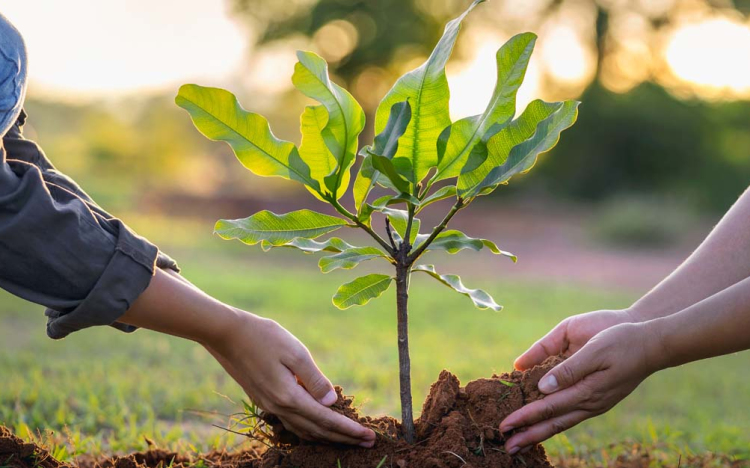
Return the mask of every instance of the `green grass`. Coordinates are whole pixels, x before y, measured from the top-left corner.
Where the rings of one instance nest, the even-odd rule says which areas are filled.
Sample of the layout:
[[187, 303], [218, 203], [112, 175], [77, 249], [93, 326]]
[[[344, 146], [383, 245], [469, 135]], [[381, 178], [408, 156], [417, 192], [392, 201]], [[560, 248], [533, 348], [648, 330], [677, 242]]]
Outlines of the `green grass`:
[[[201, 347], [185, 341], [142, 330], [130, 336], [105, 327], [79, 332], [60, 342], [46, 339], [41, 307], [0, 294], [0, 422], [23, 434], [51, 428], [71, 440], [67, 449], [58, 448], [60, 455], [70, 457], [83, 452], [122, 451], [145, 448], [144, 435], [162, 445], [193, 451], [236, 446], [241, 440], [210, 425], [227, 423], [229, 413], [241, 410], [242, 392]], [[170, 253], [179, 259], [186, 276], [209, 293], [232, 304], [279, 321], [308, 345], [324, 372], [350, 394], [355, 394], [366, 412], [398, 414], [398, 382], [393, 289], [367, 306], [340, 312], [330, 302], [338, 285], [351, 279], [353, 274], [386, 269], [373, 261], [353, 272], [318, 273], [315, 258], [283, 250], [263, 255], [256, 249], [210, 237], [210, 223], [167, 224], [136, 218], [135, 227], [159, 243], [169, 236]], [[557, 284], [498, 281], [478, 275], [476, 262], [481, 260], [483, 272], [513, 267], [507, 259], [470, 254], [461, 257], [434, 256], [440, 271], [460, 273], [469, 286], [486, 288], [506, 309], [499, 313], [475, 310], [469, 301], [424, 275], [414, 278], [411, 296], [411, 339], [414, 397], [419, 403], [442, 368], [451, 369], [463, 382], [510, 369], [515, 356], [564, 317], [593, 309], [621, 307], [633, 300], [635, 295]], [[739, 354], [662, 372], [650, 379], [613, 411], [574, 429], [548, 443], [551, 453], [561, 455], [599, 450], [610, 444], [627, 440], [671, 447], [685, 454], [710, 450], [750, 457], [750, 376], [747, 372], [748, 354]]]

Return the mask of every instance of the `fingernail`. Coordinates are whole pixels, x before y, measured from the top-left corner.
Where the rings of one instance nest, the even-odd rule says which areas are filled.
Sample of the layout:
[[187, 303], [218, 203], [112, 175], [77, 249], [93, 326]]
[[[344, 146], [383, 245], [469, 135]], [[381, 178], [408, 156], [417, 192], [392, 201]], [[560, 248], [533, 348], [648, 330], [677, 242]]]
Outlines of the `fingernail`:
[[506, 433], [511, 431], [515, 429], [515, 427], [511, 426], [510, 426], [503, 428], [504, 427], [500, 427], [500, 432], [502, 433]]
[[558, 389], [558, 383], [556, 377], [553, 375], [548, 375], [543, 378], [540, 382], [538, 386], [539, 390], [544, 393], [552, 393]]
[[330, 406], [334, 404], [337, 400], [338, 398], [336, 392], [333, 390], [331, 390], [319, 402], [325, 406]]
[[371, 448], [374, 446], [375, 442], [376, 441], [369, 441], [367, 442], [362, 442], [358, 445], [361, 447], [366, 448]]
[[520, 448], [518, 447], [512, 447], [508, 452], [509, 455], [514, 455], [519, 452]]

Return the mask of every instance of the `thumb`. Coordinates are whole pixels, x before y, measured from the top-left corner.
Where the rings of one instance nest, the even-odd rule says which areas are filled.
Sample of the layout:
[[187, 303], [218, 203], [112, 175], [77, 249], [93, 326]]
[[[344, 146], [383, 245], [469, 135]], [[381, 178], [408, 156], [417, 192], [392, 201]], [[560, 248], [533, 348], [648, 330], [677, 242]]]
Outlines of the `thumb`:
[[550, 394], [572, 386], [594, 372], [598, 369], [598, 360], [597, 355], [590, 346], [586, 345], [575, 354], [555, 367], [539, 380], [538, 389], [545, 394]]
[[331, 406], [336, 402], [338, 397], [330, 380], [320, 371], [309, 352], [303, 352], [301, 356], [288, 366], [291, 371], [297, 377], [299, 382], [302, 384], [309, 394], [324, 406]]

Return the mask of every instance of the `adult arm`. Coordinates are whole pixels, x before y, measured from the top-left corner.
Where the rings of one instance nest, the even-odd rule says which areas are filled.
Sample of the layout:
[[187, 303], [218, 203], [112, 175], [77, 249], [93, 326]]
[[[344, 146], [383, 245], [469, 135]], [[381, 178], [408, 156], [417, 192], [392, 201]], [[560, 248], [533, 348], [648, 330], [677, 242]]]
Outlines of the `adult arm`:
[[275, 322], [226, 305], [207, 295], [174, 273], [157, 270], [156, 274], [146, 290], [119, 320], [124, 323], [196, 341], [206, 347], [225, 369], [260, 407], [277, 415], [286, 427], [306, 439], [330, 441], [372, 447], [375, 439], [374, 432], [327, 408], [336, 401], [336, 394], [330, 382], [317, 367], [307, 349], [296, 338]]
[[607, 329], [596, 335], [575, 354], [552, 370], [540, 380], [539, 388], [547, 397], [524, 407], [509, 416], [501, 423], [500, 430], [506, 432], [523, 427], [527, 430], [515, 434], [506, 442], [506, 448], [513, 453], [524, 447], [540, 442], [589, 418], [606, 412], [632, 392], [644, 379], [659, 370], [698, 360], [750, 349], [750, 277], [739, 282], [679, 312], [645, 322], [620, 324]]
[[696, 250], [676, 269], [654, 288], [625, 310], [602, 310], [574, 316], [565, 319], [546, 335], [534, 344], [516, 360], [515, 365], [519, 370], [527, 369], [544, 361], [547, 357], [561, 353], [569, 356], [575, 353], [592, 337], [606, 328], [623, 323], [644, 321], [667, 316], [699, 302], [750, 276], [750, 192], [750, 188], [739, 199]]

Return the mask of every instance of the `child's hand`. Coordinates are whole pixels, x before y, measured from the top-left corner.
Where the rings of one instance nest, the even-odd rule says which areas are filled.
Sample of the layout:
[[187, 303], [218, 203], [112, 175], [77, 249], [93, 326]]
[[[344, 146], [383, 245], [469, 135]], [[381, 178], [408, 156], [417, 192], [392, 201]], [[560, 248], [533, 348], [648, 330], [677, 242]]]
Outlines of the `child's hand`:
[[286, 427], [304, 439], [342, 443], [371, 447], [375, 440], [374, 432], [326, 407], [336, 402], [337, 397], [332, 385], [317, 367], [306, 347], [290, 333], [274, 321], [239, 311], [240, 321], [230, 334], [215, 345], [207, 345], [209, 350], [259, 407], [279, 417]]
[[525, 429], [511, 437], [506, 443], [506, 449], [512, 454], [525, 447], [541, 442], [590, 418], [606, 412], [628, 395], [649, 375], [659, 369], [661, 350], [658, 336], [650, 329], [648, 323], [625, 323], [610, 327], [596, 335], [569, 358], [546, 374], [540, 381], [539, 388], [547, 397], [529, 404], [508, 416], [500, 425], [500, 432], [506, 432], [515, 429]]
[[542, 363], [547, 357], [555, 356], [561, 353], [568, 358], [583, 347], [589, 340], [600, 332], [610, 327], [624, 323], [636, 322], [628, 310], [601, 310], [568, 317], [561, 322], [545, 336], [535, 343], [525, 352], [517, 358], [514, 364], [516, 369], [525, 370]]

